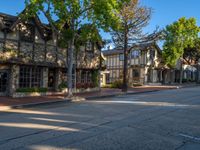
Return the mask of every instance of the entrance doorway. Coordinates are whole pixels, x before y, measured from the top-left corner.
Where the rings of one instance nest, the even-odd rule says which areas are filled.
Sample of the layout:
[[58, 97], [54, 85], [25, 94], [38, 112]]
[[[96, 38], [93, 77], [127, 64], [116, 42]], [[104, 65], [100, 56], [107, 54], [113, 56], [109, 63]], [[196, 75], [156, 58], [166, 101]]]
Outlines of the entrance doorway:
[[4, 96], [8, 94], [8, 71], [4, 70], [0, 70], [0, 96]]
[[55, 90], [56, 74], [56, 70], [54, 69], [49, 69], [48, 78], [48, 89], [53, 91], [54, 90]]

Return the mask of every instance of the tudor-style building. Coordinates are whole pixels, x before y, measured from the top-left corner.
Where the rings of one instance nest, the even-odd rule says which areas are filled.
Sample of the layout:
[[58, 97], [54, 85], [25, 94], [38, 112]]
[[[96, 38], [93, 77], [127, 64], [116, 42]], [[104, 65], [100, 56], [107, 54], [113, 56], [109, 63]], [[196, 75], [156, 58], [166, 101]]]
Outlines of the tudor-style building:
[[[145, 84], [152, 83], [156, 84], [157, 83], [161, 83], [163, 79], [163, 75], [162, 73], [164, 65], [162, 65], [161, 55], [161, 51], [159, 47], [158, 47], [156, 43], [148, 43], [150, 44], [145, 44], [136, 46], [130, 53], [128, 61], [128, 79], [130, 84], [134, 83]], [[102, 84], [108, 84], [114, 82], [114, 81], [122, 79], [123, 75], [123, 63], [124, 59], [123, 50], [119, 48], [114, 49], [102, 51], [105, 58], [105, 61], [106, 69], [102, 75]]]
[[[26, 21], [22, 21], [19, 16], [14, 16], [2, 13], [0, 13], [0, 96], [4, 95], [14, 96], [18, 89], [27, 88], [46, 88], [50, 91], [58, 91], [59, 85], [67, 81], [66, 73], [67, 67], [66, 65], [67, 51], [65, 48], [60, 48], [57, 43], [58, 38], [53, 39], [52, 33], [48, 25], [41, 23], [40, 19], [37, 16]], [[100, 62], [101, 46], [98, 42], [88, 42], [81, 45], [78, 51], [76, 51], [74, 63], [74, 74], [73, 78], [74, 88], [83, 88], [98, 86], [94, 83], [93, 78], [94, 80], [93, 74], [99, 73], [100, 66]]]

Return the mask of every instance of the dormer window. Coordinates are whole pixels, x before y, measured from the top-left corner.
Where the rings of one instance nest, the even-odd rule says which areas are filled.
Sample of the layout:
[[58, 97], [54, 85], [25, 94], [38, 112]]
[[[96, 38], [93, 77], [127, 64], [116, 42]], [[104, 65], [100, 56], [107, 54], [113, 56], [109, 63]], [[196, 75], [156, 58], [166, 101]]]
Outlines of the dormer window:
[[138, 50], [133, 50], [131, 53], [131, 58], [138, 58], [140, 55], [140, 51]]
[[91, 41], [87, 41], [89, 42], [86, 42], [85, 49], [87, 52], [93, 52], [94, 50], [94, 45]]
[[155, 57], [155, 50], [151, 49], [150, 52], [150, 58], [152, 61]]
[[34, 37], [35, 33], [34, 26], [32, 25], [22, 25], [20, 31], [20, 39], [23, 41], [33, 42], [34, 41]]

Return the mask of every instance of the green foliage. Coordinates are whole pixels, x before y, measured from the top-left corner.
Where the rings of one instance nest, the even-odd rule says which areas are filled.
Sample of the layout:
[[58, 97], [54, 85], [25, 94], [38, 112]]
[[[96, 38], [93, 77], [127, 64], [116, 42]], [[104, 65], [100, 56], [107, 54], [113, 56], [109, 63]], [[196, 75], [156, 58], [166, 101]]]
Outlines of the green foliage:
[[190, 64], [195, 61], [197, 62], [200, 57], [200, 39], [198, 39], [200, 38], [196, 39], [194, 43], [196, 43], [192, 46], [188, 46], [188, 47], [184, 49], [184, 52], [183, 57], [185, 61], [189, 64]]
[[[76, 24], [77, 23], [81, 20], [86, 20], [93, 23], [94, 24], [103, 29], [108, 30], [111, 28], [116, 28], [119, 20], [119, 18], [116, 14], [119, 12], [120, 8], [124, 2], [131, 1], [129, 0], [67, 0], [61, 1], [57, 0], [25, 0], [25, 3], [27, 7], [28, 12], [30, 12], [26, 14], [30, 16], [35, 14], [38, 13], [45, 13], [45, 15], [48, 19], [50, 21], [59, 28], [62, 29], [63, 27], [62, 23], [68, 23], [66, 24], [71, 25], [73, 19], [77, 20]], [[59, 21], [55, 22], [53, 18], [59, 18]]]
[[112, 82], [110, 87], [113, 88], [117, 88], [122, 89], [123, 85], [123, 81], [121, 80], [118, 80], [114, 81], [113, 84]]
[[100, 87], [102, 88], [112, 88], [112, 84], [107, 84], [102, 86]]
[[200, 30], [200, 29], [197, 25], [196, 20], [195, 18], [191, 18], [187, 19], [184, 17], [182, 18], [181, 18], [177, 21], [166, 27], [165, 32], [165, 41], [163, 49], [163, 56], [165, 60], [166, 64], [167, 64], [174, 67], [175, 66], [178, 59], [183, 57], [184, 51], [187, 47], [193, 47], [195, 44], [195, 39], [199, 38], [198, 37], [198, 34]]
[[135, 87], [142, 86], [142, 84], [138, 83], [133, 83], [134, 88]]
[[67, 83], [63, 81], [63, 82], [59, 84], [58, 88], [60, 89], [58, 90], [62, 90], [67, 88]]
[[98, 75], [99, 75], [98, 71], [93, 71], [92, 74], [92, 82], [96, 88], [97, 86], [98, 88], [99, 82]]
[[[45, 16], [48, 21], [51, 28], [54, 34], [55, 35], [59, 35], [64, 33], [65, 35], [61, 40], [59, 44], [63, 47], [67, 47], [68, 43], [68, 54], [69, 60], [74, 60], [73, 55], [75, 51], [75, 47], [80, 46], [75, 44], [78, 40], [80, 43], [85, 35], [88, 35], [90, 38], [94, 36], [90, 29], [90, 35], [87, 27], [83, 28], [81, 32], [83, 36], [80, 41], [79, 38], [79, 29], [88, 22], [98, 28], [108, 31], [112, 29], [118, 28], [119, 24], [119, 16], [115, 15], [119, 12], [123, 2], [126, 2], [130, 0], [25, 0], [26, 7], [26, 16], [30, 17], [35, 15], [37, 13], [41, 13]], [[72, 71], [73, 61], [69, 61], [68, 66], [69, 80], [68, 85], [69, 91], [69, 95], [72, 95], [71, 91], [72, 87]], [[63, 29], [67, 24], [68, 27], [65, 32]], [[85, 30], [87, 34], [83, 34]], [[95, 34], [97, 38], [97, 33]]]
[[46, 88], [19, 88], [15, 91], [21, 93], [29, 93], [36, 92], [43, 93], [48, 91], [48, 89]]

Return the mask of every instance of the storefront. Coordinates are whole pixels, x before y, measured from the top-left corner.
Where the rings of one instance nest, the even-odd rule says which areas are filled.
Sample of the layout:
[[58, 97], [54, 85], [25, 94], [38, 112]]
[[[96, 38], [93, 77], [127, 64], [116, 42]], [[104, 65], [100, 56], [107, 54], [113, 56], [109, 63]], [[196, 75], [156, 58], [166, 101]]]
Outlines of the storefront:
[[0, 70], [0, 96], [4, 96], [8, 95], [8, 85], [9, 73], [8, 72], [10, 71], [6, 70]]

